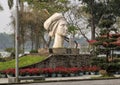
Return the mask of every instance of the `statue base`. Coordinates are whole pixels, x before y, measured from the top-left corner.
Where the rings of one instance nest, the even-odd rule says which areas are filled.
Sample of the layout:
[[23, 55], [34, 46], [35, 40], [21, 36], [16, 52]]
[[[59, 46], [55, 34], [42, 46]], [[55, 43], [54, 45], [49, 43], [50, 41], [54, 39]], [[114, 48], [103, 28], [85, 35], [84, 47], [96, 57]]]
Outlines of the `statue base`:
[[38, 48], [38, 53], [43, 55], [46, 54], [79, 54], [79, 49], [75, 48], [40, 48], [39, 50]]

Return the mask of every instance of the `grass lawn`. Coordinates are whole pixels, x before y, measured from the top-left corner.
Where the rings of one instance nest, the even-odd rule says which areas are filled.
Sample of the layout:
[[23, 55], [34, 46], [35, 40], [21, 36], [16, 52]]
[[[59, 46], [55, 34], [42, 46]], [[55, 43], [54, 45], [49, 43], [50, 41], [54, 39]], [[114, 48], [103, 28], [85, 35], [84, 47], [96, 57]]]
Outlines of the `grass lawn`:
[[[47, 58], [43, 56], [23, 56], [25, 57], [20, 57], [19, 60], [19, 67], [22, 67], [30, 65], [43, 61], [43, 60]], [[7, 62], [0, 62], [0, 70], [4, 70], [10, 68], [15, 68], [15, 59]]]

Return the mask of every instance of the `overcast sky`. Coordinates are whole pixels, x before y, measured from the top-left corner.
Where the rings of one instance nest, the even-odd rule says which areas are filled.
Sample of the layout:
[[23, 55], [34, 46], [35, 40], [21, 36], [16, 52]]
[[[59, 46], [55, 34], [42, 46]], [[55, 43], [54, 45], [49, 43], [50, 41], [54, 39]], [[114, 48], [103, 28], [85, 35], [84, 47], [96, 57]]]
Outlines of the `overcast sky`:
[[12, 26], [10, 25], [11, 21], [10, 15], [11, 17], [11, 12], [8, 7], [7, 2], [7, 0], [0, 0], [0, 4], [1, 4], [4, 10], [2, 11], [0, 11], [0, 34], [2, 32], [11, 33], [12, 31]]

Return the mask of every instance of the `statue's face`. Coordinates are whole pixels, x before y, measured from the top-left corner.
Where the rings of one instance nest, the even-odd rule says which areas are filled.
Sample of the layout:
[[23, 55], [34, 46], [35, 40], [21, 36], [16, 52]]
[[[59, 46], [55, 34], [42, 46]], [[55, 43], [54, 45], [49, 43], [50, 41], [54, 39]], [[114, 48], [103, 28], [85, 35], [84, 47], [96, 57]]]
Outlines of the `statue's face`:
[[66, 36], [66, 35], [68, 31], [67, 22], [64, 20], [60, 20], [60, 24], [59, 22], [58, 27], [56, 33], [62, 36]]

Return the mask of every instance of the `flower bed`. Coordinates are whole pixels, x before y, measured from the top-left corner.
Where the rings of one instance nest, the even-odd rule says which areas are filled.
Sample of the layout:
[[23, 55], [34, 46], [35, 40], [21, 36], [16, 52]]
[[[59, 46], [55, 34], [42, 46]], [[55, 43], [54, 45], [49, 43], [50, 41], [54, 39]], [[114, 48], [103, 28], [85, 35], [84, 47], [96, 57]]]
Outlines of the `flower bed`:
[[[19, 75], [22, 76], [29, 76], [27, 75], [31, 76], [35, 76], [34, 75], [38, 76], [43, 75], [47, 77], [52, 77], [54, 73], [54, 77], [58, 76], [58, 75], [62, 77], [69, 76], [70, 76], [71, 73], [73, 77], [73, 74], [75, 76], [79, 76], [80, 73], [83, 72], [81, 73], [90, 72], [97, 72], [101, 69], [99, 67], [95, 66], [83, 66], [81, 67], [77, 68], [79, 67], [73, 67], [69, 68], [63, 67], [49, 68], [31, 68], [19, 69]], [[9, 69], [8, 69], [0, 72], [0, 73], [8, 75], [7, 74], [14, 76], [15, 74], [15, 69], [11, 69], [13, 68]]]

